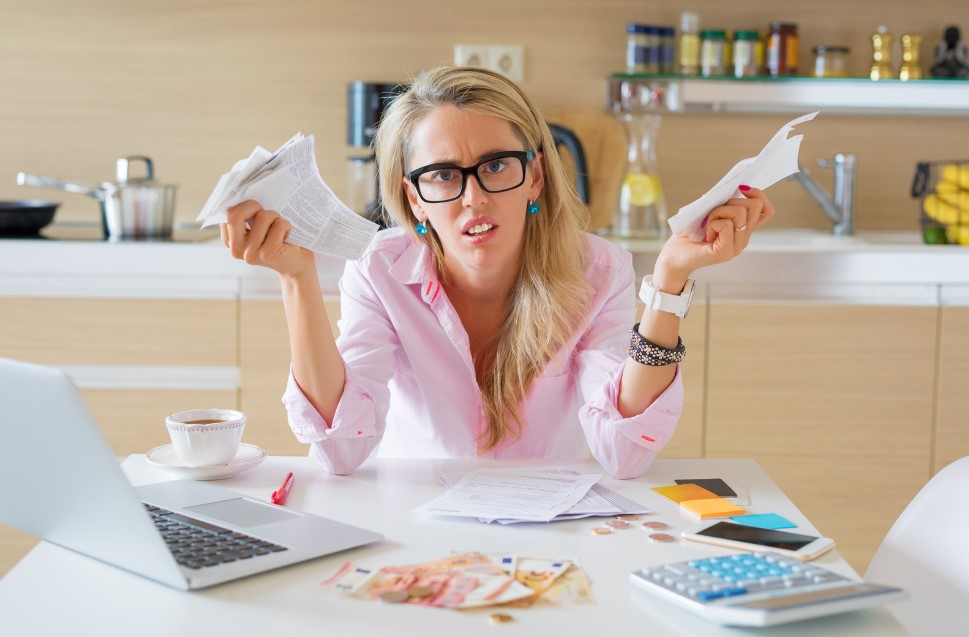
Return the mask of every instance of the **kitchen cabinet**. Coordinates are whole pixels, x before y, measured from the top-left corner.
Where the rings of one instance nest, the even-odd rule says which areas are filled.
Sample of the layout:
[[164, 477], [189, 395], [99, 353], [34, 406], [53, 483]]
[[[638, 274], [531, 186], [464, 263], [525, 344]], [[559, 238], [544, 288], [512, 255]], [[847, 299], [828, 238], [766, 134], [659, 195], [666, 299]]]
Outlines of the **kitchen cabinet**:
[[[288, 426], [286, 413], [281, 401], [289, 373], [290, 351], [287, 326], [281, 298], [245, 300], [241, 301], [240, 320], [240, 382], [241, 408], [248, 416], [247, 429], [244, 438], [266, 449], [270, 454], [293, 455], [306, 455], [308, 447], [296, 440]], [[338, 335], [337, 321], [340, 315], [339, 299], [326, 299], [325, 305], [333, 334]]]
[[953, 461], [969, 454], [969, 394], [966, 390], [969, 384], [969, 307], [942, 307], [941, 314], [938, 356], [939, 360], [937, 419], [938, 423], [934, 446], [933, 474]]
[[753, 457], [814, 522], [821, 532], [836, 539], [840, 551], [861, 573], [898, 514], [929, 478], [933, 433], [933, 399], [937, 308], [813, 303], [747, 303], [738, 300], [710, 305], [706, 413], [706, 457]]
[[[194, 385], [193, 370], [209, 368], [235, 368], [237, 356], [236, 302], [223, 300], [7, 297], [0, 300], [0, 355], [39, 364], [59, 366], [80, 371], [79, 377], [98, 379], [91, 382], [79, 381], [84, 398], [116, 454], [141, 453], [168, 440], [163, 418], [172, 412], [195, 407], [238, 407], [239, 399], [236, 386], [210, 387]], [[159, 369], [167, 380], [146, 380], [145, 370]]]
[[[658, 457], [683, 458], [703, 458], [704, 411], [704, 401], [706, 394], [706, 334], [708, 305], [701, 300], [706, 296], [703, 284], [698, 284], [694, 294], [694, 301], [686, 318], [680, 321], [680, 334], [686, 348], [686, 356], [680, 366], [685, 393], [683, 410], [673, 437], [660, 453]], [[637, 305], [637, 320], [642, 314], [643, 308], [642, 304]]]

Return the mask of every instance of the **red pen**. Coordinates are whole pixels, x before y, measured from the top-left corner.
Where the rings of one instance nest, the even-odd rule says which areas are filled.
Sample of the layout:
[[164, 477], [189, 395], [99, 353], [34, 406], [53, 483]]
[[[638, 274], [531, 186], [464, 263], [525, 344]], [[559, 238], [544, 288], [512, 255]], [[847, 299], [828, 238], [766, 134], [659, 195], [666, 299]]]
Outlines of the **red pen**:
[[289, 472], [284, 479], [282, 484], [278, 490], [274, 491], [271, 495], [271, 500], [272, 504], [283, 505], [288, 495], [294, 480], [293, 472]]

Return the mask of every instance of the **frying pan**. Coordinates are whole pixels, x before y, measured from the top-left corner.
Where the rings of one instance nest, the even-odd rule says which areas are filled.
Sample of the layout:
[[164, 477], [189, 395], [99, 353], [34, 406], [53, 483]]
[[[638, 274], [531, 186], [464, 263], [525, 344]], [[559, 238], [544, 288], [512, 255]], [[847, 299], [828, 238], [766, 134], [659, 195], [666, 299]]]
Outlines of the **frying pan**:
[[51, 222], [59, 203], [45, 200], [0, 201], [0, 236], [32, 236], [37, 234], [40, 230]]

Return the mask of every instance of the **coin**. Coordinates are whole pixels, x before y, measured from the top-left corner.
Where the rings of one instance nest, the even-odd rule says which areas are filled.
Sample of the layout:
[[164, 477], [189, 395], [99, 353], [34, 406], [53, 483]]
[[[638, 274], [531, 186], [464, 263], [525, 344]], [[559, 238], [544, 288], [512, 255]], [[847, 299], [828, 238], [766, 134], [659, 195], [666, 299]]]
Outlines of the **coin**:
[[663, 530], [671, 528], [669, 525], [663, 522], [657, 521], [650, 521], [642, 523], [643, 530]]
[[401, 590], [392, 590], [390, 591], [385, 591], [379, 594], [379, 598], [383, 602], [395, 604], [402, 603], [408, 600], [410, 596], [407, 591]]
[[638, 520], [640, 516], [636, 514], [624, 514], [622, 515], [618, 515], [615, 517], [619, 520], [629, 521], [633, 521]]
[[650, 541], [666, 543], [675, 541], [676, 538], [672, 535], [665, 533], [653, 533], [648, 536]]
[[421, 599], [428, 597], [433, 593], [433, 590], [427, 586], [415, 585], [408, 588], [406, 592], [411, 597]]
[[604, 523], [608, 526], [617, 529], [623, 529], [628, 528], [631, 526], [628, 522], [621, 520], [618, 519], [614, 520], [609, 520]]
[[489, 616], [489, 622], [493, 624], [508, 623], [514, 621], [514, 617], [508, 614], [502, 613], [494, 613]]
[[608, 527], [595, 527], [591, 529], [591, 533], [595, 535], [604, 535], [609, 534], [613, 531]]

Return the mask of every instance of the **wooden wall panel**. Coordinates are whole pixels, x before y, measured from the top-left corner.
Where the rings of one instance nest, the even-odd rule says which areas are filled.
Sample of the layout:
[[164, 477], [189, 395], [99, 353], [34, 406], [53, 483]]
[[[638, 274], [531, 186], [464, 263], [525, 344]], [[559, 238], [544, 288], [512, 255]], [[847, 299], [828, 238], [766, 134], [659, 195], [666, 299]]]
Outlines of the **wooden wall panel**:
[[[346, 192], [346, 86], [348, 82], [406, 80], [422, 69], [451, 59], [455, 43], [519, 43], [525, 45], [525, 88], [541, 109], [580, 106], [604, 107], [607, 75], [624, 69], [626, 22], [677, 24], [682, 5], [654, 0], [532, 0], [495, 0], [484, 10], [466, 3], [282, 0], [270, 3], [251, 0], [229, 3], [189, 0], [150, 4], [111, 0], [80, 4], [65, 0], [4, 4], [0, 31], [0, 78], [5, 90], [0, 106], [0, 176], [0, 200], [43, 196], [64, 202], [57, 219], [98, 221], [98, 202], [82, 195], [15, 186], [13, 174], [23, 171], [95, 185], [113, 178], [116, 157], [145, 153], [155, 159], [158, 179], [178, 185], [177, 218], [192, 221], [221, 174], [258, 144], [275, 148], [297, 131], [315, 134], [320, 172], [340, 196]], [[852, 117], [825, 113], [808, 127], [802, 153], [805, 166], [841, 150], [859, 154], [858, 228], [913, 228], [917, 216], [906, 191], [916, 160], [964, 158], [969, 118]], [[870, 62], [870, 34], [879, 24], [925, 35], [923, 58], [929, 60], [946, 24], [969, 25], [969, 5], [959, 0], [941, 0], [927, 5], [859, 0], [847, 6], [834, 0], [812, 2], [753, 0], [736, 6], [712, 0], [695, 0], [688, 8], [699, 12], [703, 28], [765, 28], [772, 19], [799, 24], [802, 67], [810, 65], [812, 47], [820, 43], [851, 46], [851, 71], [864, 75]], [[667, 116], [658, 143], [660, 171], [672, 211], [702, 193], [737, 161], [757, 151], [788, 116], [734, 116]], [[797, 185], [787, 183], [773, 192], [780, 206], [776, 225], [826, 225], [822, 214]]]

